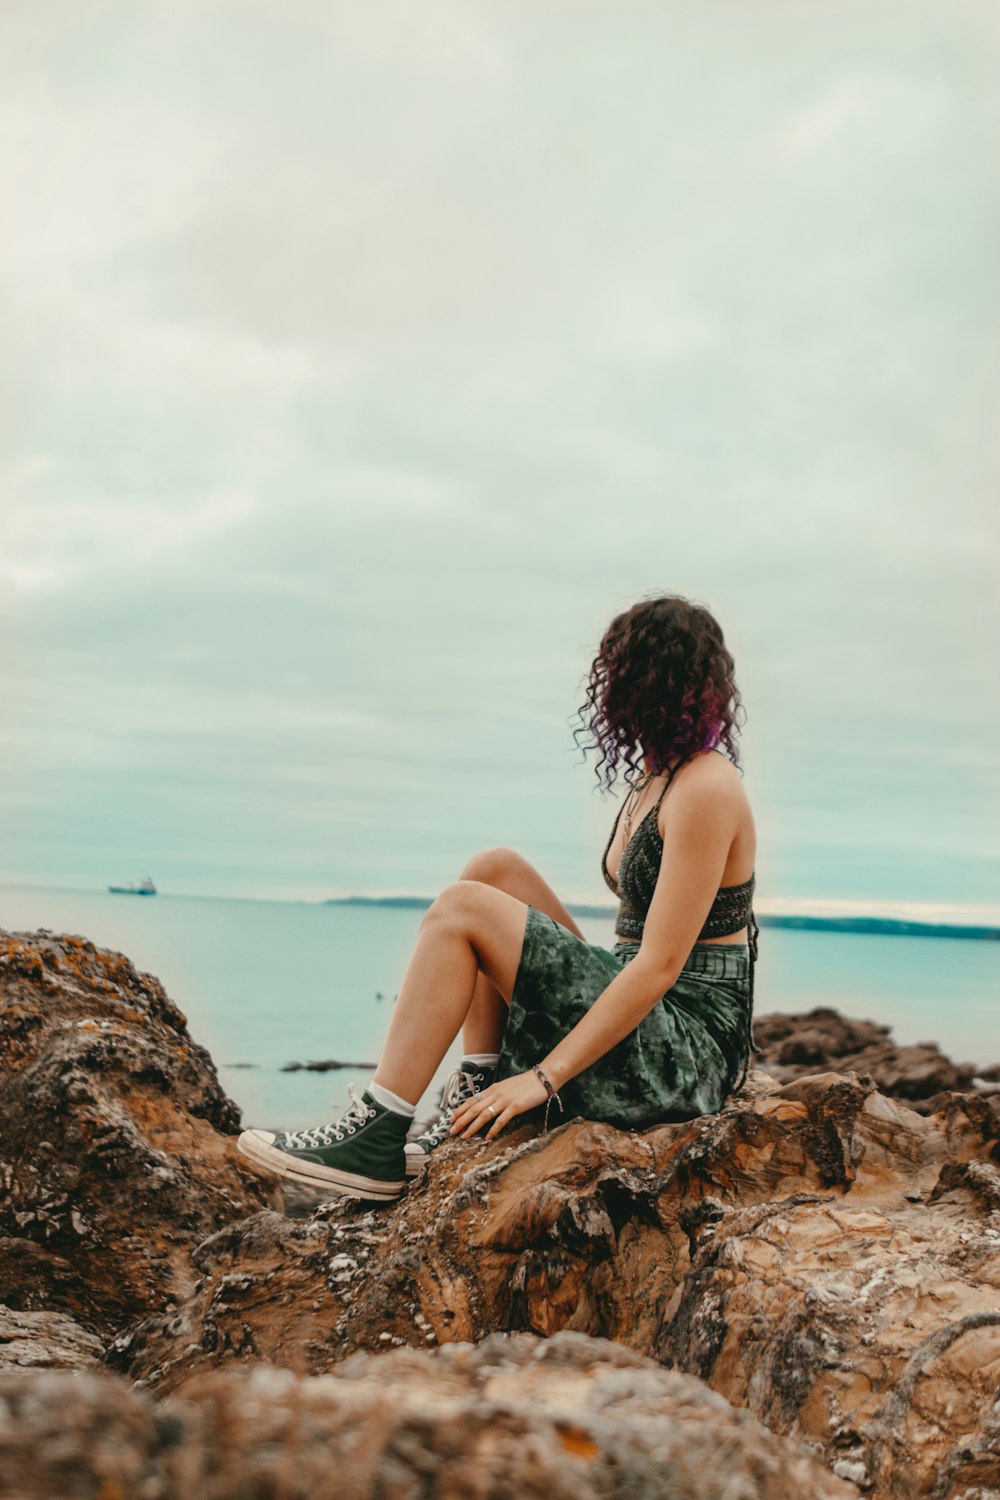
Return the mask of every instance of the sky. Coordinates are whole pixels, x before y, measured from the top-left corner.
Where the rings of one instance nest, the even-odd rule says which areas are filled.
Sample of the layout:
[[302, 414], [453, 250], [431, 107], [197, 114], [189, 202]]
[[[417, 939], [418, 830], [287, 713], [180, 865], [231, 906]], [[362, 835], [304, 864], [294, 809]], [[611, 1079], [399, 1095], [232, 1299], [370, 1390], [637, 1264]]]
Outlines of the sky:
[[572, 736], [587, 670], [610, 618], [650, 592], [678, 592], [713, 609], [732, 649], [747, 713], [741, 756], [758, 832], [758, 897], [776, 909], [817, 902], [999, 907], [996, 414], [1000, 400], [1000, 11], [977, 0], [658, 0], [399, 0], [286, 4], [281, 0], [7, 0], [0, 21], [0, 334], [6, 354], [0, 379], [0, 880], [97, 889], [152, 873], [162, 891], [310, 899], [355, 893], [436, 893], [476, 850], [502, 843], [522, 851], [567, 901], [608, 900], [599, 859], [616, 810]]

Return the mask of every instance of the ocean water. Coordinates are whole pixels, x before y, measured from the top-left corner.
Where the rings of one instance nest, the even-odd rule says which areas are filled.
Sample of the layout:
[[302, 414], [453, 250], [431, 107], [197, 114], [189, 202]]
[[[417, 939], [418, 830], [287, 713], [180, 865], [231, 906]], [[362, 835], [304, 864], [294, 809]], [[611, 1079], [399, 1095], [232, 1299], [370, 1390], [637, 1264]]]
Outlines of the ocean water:
[[[421, 921], [421, 910], [159, 895], [149, 900], [91, 892], [0, 886], [0, 928], [77, 933], [127, 954], [138, 967], [156, 975], [187, 1017], [191, 1034], [213, 1054], [224, 1088], [243, 1110], [244, 1123], [265, 1128], [299, 1128], [335, 1117], [347, 1100], [346, 1083], [366, 1084], [368, 1067], [323, 1073], [281, 1071], [288, 1062], [330, 1059], [373, 1065]], [[763, 928], [755, 982], [757, 1014], [798, 1011], [825, 1004], [890, 1026], [898, 1042], [936, 1041], [952, 1059], [985, 1065], [1000, 1061], [1000, 943], [984, 941]], [[615, 943], [612, 919], [577, 918], [586, 938], [609, 948]], [[436, 1097], [434, 1090], [460, 1056], [455, 1047], [423, 1100], [425, 1114]]]

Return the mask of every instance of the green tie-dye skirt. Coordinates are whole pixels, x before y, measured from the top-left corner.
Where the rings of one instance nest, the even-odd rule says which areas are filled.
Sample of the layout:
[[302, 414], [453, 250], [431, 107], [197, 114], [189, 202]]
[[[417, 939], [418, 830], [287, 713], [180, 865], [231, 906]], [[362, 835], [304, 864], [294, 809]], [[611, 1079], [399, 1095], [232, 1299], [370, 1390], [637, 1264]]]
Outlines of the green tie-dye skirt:
[[[718, 1111], [744, 1073], [751, 1041], [750, 955], [747, 943], [696, 943], [674, 984], [628, 1036], [559, 1090], [565, 1112], [551, 1111], [550, 1125], [577, 1115], [627, 1128], [642, 1128], [668, 1120], [683, 1120]], [[639, 951], [639, 941], [619, 940], [611, 950], [584, 941], [541, 910], [529, 905], [523, 946], [504, 1035], [497, 1075], [498, 1079], [529, 1071], [573, 1028], [616, 975]]]

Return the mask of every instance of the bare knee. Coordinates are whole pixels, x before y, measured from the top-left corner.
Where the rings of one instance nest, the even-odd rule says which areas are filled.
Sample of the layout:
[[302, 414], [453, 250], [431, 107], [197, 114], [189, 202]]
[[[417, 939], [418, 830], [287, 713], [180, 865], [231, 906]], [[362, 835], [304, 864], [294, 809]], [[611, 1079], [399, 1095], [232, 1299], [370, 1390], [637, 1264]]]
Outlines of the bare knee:
[[481, 889], [481, 884], [467, 879], [459, 879], [444, 887], [424, 913], [422, 924], [445, 924], [461, 928], [468, 926], [470, 918], [477, 908], [477, 896]]
[[523, 857], [511, 848], [503, 846], [495, 846], [475, 853], [461, 872], [460, 880], [476, 881], [504, 889], [507, 883], [525, 863]]

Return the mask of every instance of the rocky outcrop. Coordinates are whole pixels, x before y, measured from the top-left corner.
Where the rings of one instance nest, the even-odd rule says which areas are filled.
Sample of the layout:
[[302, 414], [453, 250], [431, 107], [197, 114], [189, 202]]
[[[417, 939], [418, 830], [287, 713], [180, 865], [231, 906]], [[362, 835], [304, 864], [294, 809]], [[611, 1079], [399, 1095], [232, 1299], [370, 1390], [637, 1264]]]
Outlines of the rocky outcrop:
[[[40, 1363], [61, 1364], [70, 1319], [84, 1333], [106, 1338], [127, 1323], [187, 1296], [193, 1285], [190, 1251], [208, 1234], [277, 1200], [267, 1185], [234, 1168], [233, 1138], [239, 1127], [239, 1111], [221, 1090], [210, 1056], [190, 1039], [184, 1017], [154, 977], [138, 972], [127, 959], [78, 937], [0, 933], [0, 1298], [12, 1311], [65, 1315], [48, 1358], [45, 1322], [22, 1323], [19, 1345], [32, 1341]], [[74, 1335], [77, 1350], [92, 1346]]]
[[869, 1080], [822, 1073], [783, 1086], [754, 1073], [748, 1091], [715, 1116], [635, 1134], [577, 1120], [539, 1137], [523, 1126], [489, 1146], [454, 1142], [442, 1148], [402, 1203], [387, 1212], [335, 1201], [295, 1224], [272, 1212], [220, 1230], [195, 1252], [201, 1280], [189, 1302], [169, 1317], [150, 1320], [118, 1341], [112, 1356], [144, 1384], [167, 1392], [220, 1363], [262, 1358], [302, 1373], [328, 1372], [352, 1351], [482, 1340], [495, 1329], [524, 1329], [548, 1336], [565, 1329], [605, 1338], [704, 1380], [732, 1403], [814, 1450], [840, 1475], [885, 1495], [934, 1494], [940, 1473], [987, 1473], [1000, 1485], [1000, 1455], [991, 1421], [1000, 1361], [1000, 1228], [996, 1117], [984, 1100], [955, 1094], [938, 1114], [926, 1118], [879, 1094]]
[[[397, 1205], [376, 1209], [337, 1199], [296, 1220], [285, 1215], [276, 1189], [243, 1176], [233, 1147], [238, 1115], [158, 982], [85, 942], [43, 936], [0, 941], [3, 1142], [0, 1267], [13, 1309], [0, 1331], [17, 1390], [37, 1389], [37, 1421], [71, 1389], [130, 1437], [127, 1493], [216, 1495], [325, 1493], [275, 1473], [285, 1448], [303, 1475], [343, 1451], [338, 1494], [450, 1494], [452, 1463], [474, 1478], [513, 1433], [544, 1463], [519, 1479], [557, 1496], [568, 1473], [578, 1494], [659, 1493], [626, 1476], [615, 1432], [626, 1432], [644, 1464], [655, 1451], [669, 1468], [686, 1444], [697, 1454], [705, 1431], [739, 1433], [714, 1471], [703, 1460], [691, 1495], [769, 1495], [763, 1472], [782, 1473], [786, 1493], [828, 1493], [781, 1467], [807, 1452], [864, 1495], [982, 1500], [1000, 1485], [1000, 1121], [995, 1096], [939, 1091], [924, 1114], [879, 1091], [872, 1075], [779, 1064], [802, 1074], [782, 1081], [758, 1070], [718, 1115], [635, 1134], [576, 1119], [544, 1135], [528, 1120], [490, 1144], [449, 1142]], [[753, 1417], [789, 1446], [763, 1454], [758, 1477], [733, 1467]], [[134, 1381], [27, 1368], [86, 1365], [113, 1330], [105, 1360]], [[530, 1392], [526, 1407], [505, 1417], [512, 1388]], [[499, 1331], [547, 1336], [547, 1344], [493, 1338]], [[670, 1422], [640, 1426], [651, 1413], [676, 1413], [678, 1445]], [[75, 1459], [92, 1463], [84, 1420]], [[369, 1405], [376, 1425], [349, 1446]], [[385, 1457], [382, 1469], [365, 1468], [368, 1447]], [[356, 1470], [373, 1488], [344, 1489]], [[271, 1437], [254, 1457], [254, 1430]]]
[[[871, 1076], [882, 1094], [906, 1101], [910, 1108], [922, 1113], [933, 1113], [943, 1093], [972, 1091], [975, 1082], [995, 1083], [1000, 1076], [996, 1066], [952, 1062], [932, 1040], [912, 1045], [899, 1045], [892, 1040], [890, 1028], [867, 1020], [848, 1017], [829, 1007], [818, 1007], [810, 1011], [792, 1014], [769, 1014], [754, 1020], [755, 1038], [763, 1053], [756, 1064], [783, 1083], [825, 1069]], [[993, 1090], [994, 1095], [1000, 1104], [1000, 1090]]]
[[800, 1495], [816, 1500], [849, 1500], [859, 1492], [694, 1379], [660, 1370], [653, 1362], [602, 1342], [564, 1333], [546, 1342], [526, 1335], [491, 1337], [477, 1348], [456, 1344], [429, 1354], [402, 1350], [379, 1357], [357, 1355], [319, 1381], [266, 1366], [198, 1376], [162, 1407], [108, 1375], [43, 1377], [29, 1386], [0, 1376], [0, 1402], [8, 1413], [0, 1431], [0, 1470], [21, 1500], [71, 1493], [94, 1495], [141, 1495], [147, 1500], [241, 1500], [250, 1495], [296, 1500], [414, 1500], [421, 1496], [515, 1497], [525, 1500], [778, 1500]]
[[34, 1369], [79, 1369], [95, 1365], [102, 1357], [104, 1349], [102, 1340], [82, 1329], [73, 1319], [62, 1313], [34, 1312], [19, 1312], [0, 1304], [0, 1371]]

